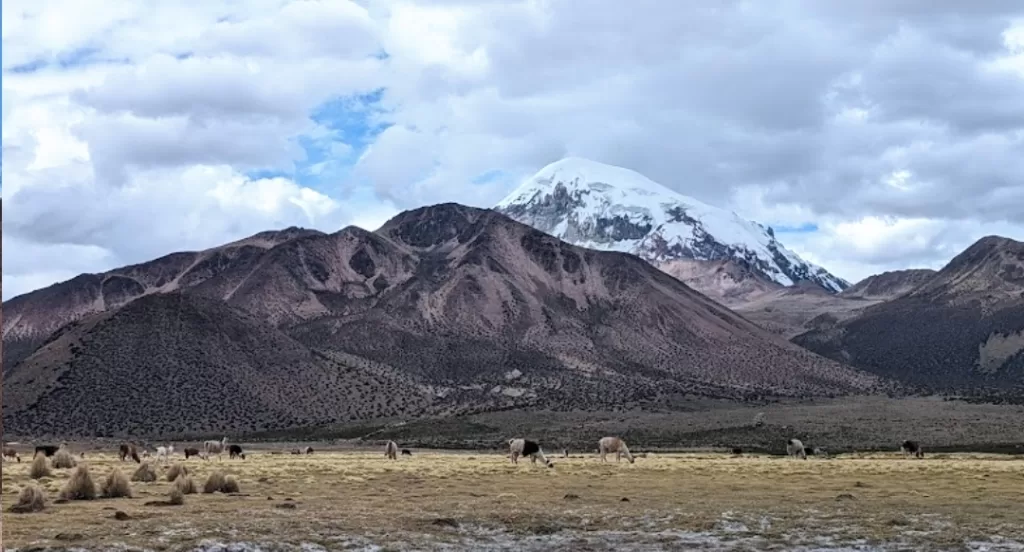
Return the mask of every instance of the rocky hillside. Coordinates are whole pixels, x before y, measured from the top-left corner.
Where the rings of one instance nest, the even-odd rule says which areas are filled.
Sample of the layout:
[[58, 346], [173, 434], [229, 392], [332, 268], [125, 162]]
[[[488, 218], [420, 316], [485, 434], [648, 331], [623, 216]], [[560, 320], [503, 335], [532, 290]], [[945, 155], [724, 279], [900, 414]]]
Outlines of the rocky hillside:
[[[675, 260], [734, 261], [765, 280], [787, 286], [806, 281], [817, 285], [830, 292], [838, 292], [849, 286], [848, 282], [801, 258], [780, 243], [772, 229], [678, 193], [633, 171], [578, 158], [567, 158], [546, 166], [498, 204], [496, 209], [518, 221], [577, 245], [603, 250], [629, 252], [657, 265]], [[691, 283], [701, 291], [699, 278]]]
[[870, 276], [864, 279], [843, 291], [840, 295], [846, 298], [855, 299], [880, 300], [889, 300], [905, 294], [911, 291], [933, 276], [936, 271], [928, 269], [908, 269], [906, 270], [891, 271]]
[[870, 276], [837, 294], [828, 293], [819, 286], [810, 285], [806, 282], [789, 287], [758, 285], [759, 279], [748, 278], [735, 286], [721, 285], [717, 286], [700, 282], [713, 290], [720, 289], [728, 291], [723, 296], [711, 295], [721, 302], [767, 330], [790, 338], [809, 331], [824, 328], [830, 328], [872, 306], [908, 293], [930, 277], [936, 271], [925, 269], [909, 269]]
[[[706, 261], [683, 259], [676, 259], [655, 263], [658, 268], [722, 304], [734, 308], [738, 305], [744, 305], [765, 296], [804, 287], [799, 285], [787, 287], [765, 278], [754, 270], [746, 263], [734, 260], [722, 260]], [[828, 294], [816, 284], [812, 286], [816, 289]]]
[[739, 399], [756, 395], [804, 396], [859, 392], [876, 387], [876, 378], [812, 354], [765, 331], [634, 256], [579, 248], [493, 212], [448, 203], [401, 213], [374, 233], [351, 227], [332, 234], [293, 229], [262, 234], [207, 251], [177, 254], [102, 274], [82, 276], [5, 302], [5, 354], [11, 342], [20, 346], [17, 362], [5, 361], [5, 375], [19, 384], [5, 387], [4, 417], [9, 432], [35, 432], [49, 426], [63, 431], [145, 431], [160, 434], [181, 429], [279, 427], [347, 419], [496, 410], [529, 406], [559, 409], [610, 408], [666, 401], [684, 394]]
[[49, 342], [7, 373], [3, 412], [8, 431], [24, 435], [85, 435], [111, 436], [125, 432], [144, 435], [172, 435], [251, 431], [404, 415], [428, 411], [433, 400], [406, 377], [316, 352], [253, 315], [199, 295], [175, 292], [146, 295], [119, 308], [84, 318], [59, 330]]
[[978, 241], [912, 290], [896, 298], [865, 309], [852, 318], [799, 335], [793, 341], [812, 350], [883, 376], [894, 378], [925, 389], [937, 389], [976, 394], [1010, 394], [1024, 396], [1024, 243], [1001, 237], [987, 237]]
[[816, 286], [798, 285], [753, 295], [749, 295], [731, 303], [729, 307], [766, 330], [783, 336], [788, 339], [805, 332], [821, 327], [831, 327], [841, 321], [854, 316], [865, 308], [880, 303], [882, 299], [866, 299], [850, 298], [842, 294], [830, 294]]

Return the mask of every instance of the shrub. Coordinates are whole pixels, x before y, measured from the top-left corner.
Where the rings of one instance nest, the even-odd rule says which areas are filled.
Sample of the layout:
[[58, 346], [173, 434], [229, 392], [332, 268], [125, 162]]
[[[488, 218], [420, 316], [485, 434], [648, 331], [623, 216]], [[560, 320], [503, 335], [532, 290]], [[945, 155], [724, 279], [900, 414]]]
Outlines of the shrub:
[[69, 469], [73, 468], [77, 465], [77, 461], [66, 447], [62, 446], [57, 450], [53, 457], [52, 464], [53, 468], [58, 469]]
[[169, 503], [172, 505], [180, 505], [184, 504], [184, 495], [182, 491], [176, 486], [172, 486], [169, 492]]
[[67, 500], [91, 500], [96, 498], [96, 487], [93, 481], [86, 465], [83, 464], [77, 467], [70, 478], [60, 492], [60, 498]]
[[147, 462], [141, 464], [134, 473], [131, 479], [132, 481], [143, 482], [153, 482], [157, 480], [157, 474], [150, 464]]
[[30, 477], [33, 479], [39, 479], [45, 477], [50, 477], [52, 474], [47, 458], [42, 454], [38, 454], [33, 460], [30, 470]]
[[31, 483], [22, 489], [19, 495], [17, 503], [9, 507], [8, 511], [15, 513], [25, 513], [41, 511], [45, 508], [46, 500], [45, 493], [35, 483]]
[[204, 484], [203, 493], [208, 494], [220, 491], [223, 487], [225, 478], [223, 473], [219, 471], [213, 471], [208, 477]]
[[185, 475], [177, 478], [174, 482], [174, 487], [179, 489], [184, 494], [195, 494], [197, 491], [194, 481], [190, 476]]
[[184, 466], [179, 463], [175, 463], [170, 467], [168, 472], [166, 476], [167, 481], [172, 482], [176, 480], [179, 476], [187, 475], [188, 471]]
[[237, 479], [231, 475], [227, 475], [224, 479], [223, 484], [221, 488], [221, 492], [226, 493], [239, 493], [239, 485]]
[[122, 497], [131, 498], [132, 494], [131, 488], [128, 479], [116, 466], [108, 475], [101, 486], [102, 496], [106, 498], [118, 498]]

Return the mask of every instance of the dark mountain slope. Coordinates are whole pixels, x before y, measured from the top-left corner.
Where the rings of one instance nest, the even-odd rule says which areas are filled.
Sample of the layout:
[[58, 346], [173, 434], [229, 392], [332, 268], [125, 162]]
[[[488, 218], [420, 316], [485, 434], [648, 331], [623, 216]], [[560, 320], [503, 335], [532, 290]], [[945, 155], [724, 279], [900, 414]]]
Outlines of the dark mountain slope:
[[202, 251], [173, 253], [148, 262], [128, 266], [98, 274], [86, 274], [4, 301], [3, 339], [4, 345], [3, 358], [4, 370], [8, 370], [30, 354], [58, 328], [87, 316], [112, 310], [144, 295], [196, 288], [204, 295], [223, 298], [246, 278], [265, 252], [284, 242], [307, 236], [324, 236], [319, 231], [289, 228], [281, 231], [263, 232], [239, 241]]
[[955, 258], [941, 270], [904, 295], [864, 310], [858, 315], [835, 326], [805, 333], [794, 338], [795, 342], [817, 352], [887, 377], [892, 377], [921, 388], [978, 394], [1011, 394], [1024, 396], [1024, 243], [1001, 237], [986, 237], [977, 242]]
[[429, 400], [408, 381], [338, 362], [319, 355], [253, 316], [218, 301], [178, 293], [148, 295], [114, 311], [90, 316], [61, 330], [54, 338], [6, 375], [4, 414], [7, 430], [16, 434], [168, 434], [268, 429], [422, 412]]

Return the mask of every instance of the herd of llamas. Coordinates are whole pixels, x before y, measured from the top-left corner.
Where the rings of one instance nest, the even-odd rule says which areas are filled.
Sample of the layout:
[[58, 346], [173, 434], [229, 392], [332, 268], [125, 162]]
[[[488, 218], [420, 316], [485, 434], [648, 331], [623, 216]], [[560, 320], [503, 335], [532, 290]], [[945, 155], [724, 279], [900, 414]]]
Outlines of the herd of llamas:
[[[94, 483], [86, 463], [79, 464], [67, 444], [57, 445], [37, 445], [34, 450], [31, 468], [29, 474], [32, 479], [41, 479], [52, 475], [51, 469], [74, 469], [60, 492], [60, 501], [87, 500], [99, 497], [115, 498], [133, 496], [128, 478], [115, 467], [98, 485]], [[152, 482], [159, 478], [149, 461], [144, 463], [142, 458], [155, 458], [156, 463], [167, 465], [175, 453], [174, 444], [159, 445], [153, 451], [129, 442], [124, 442], [118, 446], [118, 456], [121, 462], [132, 461], [140, 464], [130, 481]], [[182, 450], [185, 460], [195, 457], [208, 461], [215, 456], [221, 461], [226, 451], [229, 458], [243, 460], [247, 457], [241, 446], [231, 443], [226, 438], [204, 441], [201, 447], [187, 447]], [[169, 500], [147, 503], [157, 505], [179, 505], [184, 503], [184, 495], [197, 492], [199, 487], [192, 480], [184, 464], [174, 462], [167, 471], [166, 476], [173, 483], [169, 495]], [[555, 465], [545, 454], [539, 442], [523, 438], [512, 438], [508, 442], [509, 457], [512, 464], [517, 465], [520, 458], [529, 458], [533, 464], [539, 459], [549, 469]], [[7, 508], [10, 513], [37, 512], [44, 509], [47, 499], [40, 485], [30, 484], [22, 487], [16, 503]], [[607, 462], [607, 455], [615, 454], [617, 463], [624, 457], [632, 464], [636, 459], [623, 439], [608, 435], [598, 441], [597, 453], [602, 461]], [[201, 487], [203, 493], [239, 493], [238, 480], [215, 469]], [[807, 459], [808, 455], [828, 456], [826, 451], [807, 447], [797, 438], [787, 440], [786, 451], [790, 457]], [[396, 441], [388, 440], [384, 448], [385, 456], [388, 460], [397, 460], [399, 455], [413, 455], [409, 449], [400, 449]], [[924, 457], [919, 442], [907, 440], [900, 447], [905, 456]], [[16, 449], [8, 443], [2, 446], [3, 461], [22, 461]], [[269, 453], [313, 454], [313, 447], [307, 446], [286, 451], [278, 451]], [[733, 449], [733, 454], [742, 455], [742, 449]], [[563, 449], [563, 455], [569, 458], [569, 450]], [[78, 458], [85, 458], [85, 452], [80, 452]]]
[[[226, 450], [230, 458], [245, 459], [245, 454], [240, 446], [235, 444], [228, 444], [227, 437], [223, 437], [220, 441], [212, 440], [203, 441], [202, 447], [187, 447], [182, 450], [185, 460], [195, 456], [208, 461], [213, 455], [220, 459]], [[508, 441], [510, 461], [517, 465], [519, 458], [529, 458], [535, 463], [539, 458], [546, 467], [554, 467], [554, 463], [545, 455], [539, 443], [533, 440], [521, 438], [513, 438]], [[144, 449], [140, 455], [137, 444], [125, 442], [119, 446], [118, 455], [121, 462], [130, 459], [140, 464], [143, 458], [155, 457], [156, 461], [167, 463], [176, 449], [172, 444], [157, 446], [153, 452]], [[607, 461], [607, 454], [615, 453], [617, 463], [623, 456], [632, 464], [635, 460], [625, 441], [618, 437], [609, 436], [599, 439], [597, 451], [602, 461]], [[810, 455], [829, 456], [823, 449], [806, 447], [801, 440], [794, 438], [786, 442], [786, 455], [805, 459]], [[900, 449], [904, 456], [923, 457], [923, 449], [917, 441], [905, 440], [900, 444]], [[67, 447], [66, 443], [60, 446], [50, 445], [39, 445], [34, 448], [33, 459], [41, 453], [46, 457], [54, 456], [58, 451]], [[389, 440], [385, 446], [385, 457], [396, 461], [400, 449], [395, 441]], [[20, 457], [14, 447], [4, 444], [2, 452], [3, 461], [12, 460], [21, 461]], [[288, 451], [292, 454], [311, 454], [315, 451], [310, 445], [302, 449], [296, 448]], [[742, 455], [742, 448], [732, 448], [733, 455]], [[411, 456], [411, 450], [402, 448], [401, 455]], [[568, 449], [563, 449], [563, 455], [568, 457]], [[84, 458], [84, 452], [79, 455]]]

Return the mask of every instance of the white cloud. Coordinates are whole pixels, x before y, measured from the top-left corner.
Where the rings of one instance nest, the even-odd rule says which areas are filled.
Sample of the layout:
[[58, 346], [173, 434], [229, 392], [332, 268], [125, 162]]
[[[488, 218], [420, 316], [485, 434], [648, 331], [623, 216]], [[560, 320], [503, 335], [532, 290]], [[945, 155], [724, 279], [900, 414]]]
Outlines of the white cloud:
[[[185, 248], [205, 247], [265, 229], [295, 224], [330, 230], [355, 221], [374, 228], [399, 209], [443, 201], [489, 206], [535, 169], [568, 154], [630, 167], [680, 191], [773, 225], [817, 224], [819, 232], [784, 235], [788, 245], [847, 279], [902, 266], [935, 266], [987, 232], [1024, 238], [1024, 64], [1024, 6], [1007, 0], [968, 6], [951, 0], [837, 3], [811, 1], [694, 3], [524, 0], [243, 0], [199, 2], [12, 0], [3, 3], [3, 130], [5, 223], [5, 295], [85, 270], [99, 270]], [[311, 117], [324, 102], [386, 89], [369, 122], [391, 124], [364, 149], [358, 126], [342, 127]], [[52, 257], [55, 264], [33, 264], [33, 247]], [[473, 180], [497, 170], [498, 177], [475, 185]], [[315, 143], [318, 157], [307, 161], [307, 144]]]

